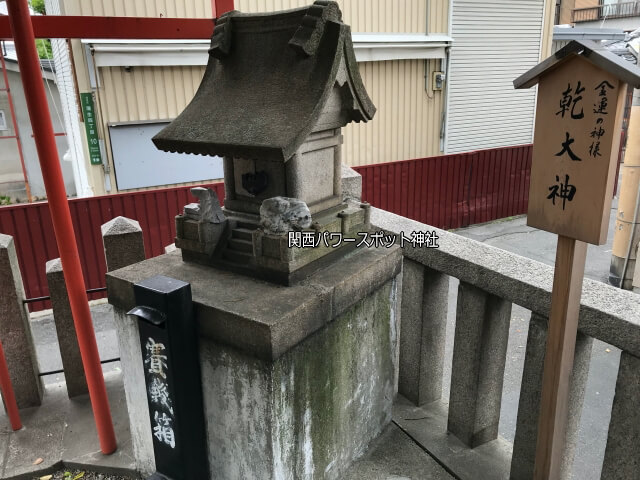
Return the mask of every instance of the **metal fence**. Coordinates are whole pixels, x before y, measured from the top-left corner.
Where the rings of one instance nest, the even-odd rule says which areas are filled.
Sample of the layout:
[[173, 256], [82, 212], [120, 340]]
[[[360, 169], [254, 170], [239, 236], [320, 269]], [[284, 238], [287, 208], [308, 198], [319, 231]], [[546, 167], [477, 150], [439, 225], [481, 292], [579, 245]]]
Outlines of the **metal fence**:
[[575, 9], [572, 12], [572, 23], [577, 23], [601, 20], [607, 19], [622, 18], [640, 16], [640, 2], [636, 1], [631, 2], [625, 2], [599, 5], [599, 6], [590, 7]]
[[[527, 205], [532, 146], [526, 145], [356, 167], [363, 178], [363, 199], [375, 206], [440, 228], [450, 229], [525, 213]], [[174, 218], [187, 203], [196, 201], [190, 194], [190, 186], [70, 200], [70, 207], [79, 246], [87, 290], [104, 287], [106, 273], [100, 226], [118, 215], [139, 221], [144, 233], [146, 256], [151, 257], [164, 253], [164, 247], [174, 241], [175, 233]], [[46, 261], [59, 257], [47, 202], [0, 207], [0, 232], [14, 237], [27, 298], [48, 296], [48, 290], [45, 272]], [[32, 312], [49, 308], [49, 301], [43, 300], [28, 303]], [[215, 189], [220, 199], [224, 199], [224, 187], [222, 183], [208, 185]], [[89, 294], [90, 299], [105, 297], [104, 291]]]

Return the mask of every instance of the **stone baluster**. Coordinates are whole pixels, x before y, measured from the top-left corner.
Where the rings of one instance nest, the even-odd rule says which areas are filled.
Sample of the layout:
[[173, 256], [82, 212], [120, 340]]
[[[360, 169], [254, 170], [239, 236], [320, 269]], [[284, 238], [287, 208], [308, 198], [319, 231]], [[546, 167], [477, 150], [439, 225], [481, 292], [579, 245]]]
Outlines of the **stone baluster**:
[[501, 403], [503, 381], [511, 313], [511, 303], [464, 282], [460, 282], [458, 294], [448, 422], [448, 430], [471, 448], [481, 445], [497, 438]]
[[19, 408], [37, 406], [41, 404], [43, 391], [38, 369], [27, 307], [23, 302], [25, 294], [13, 237], [0, 233], [0, 340], [3, 346], [16, 399]]
[[640, 471], [640, 411], [638, 407], [640, 396], [640, 358], [623, 351], [621, 355], [611, 416], [601, 478], [605, 480], [614, 479], [626, 479], [637, 478]]
[[449, 280], [447, 276], [404, 257], [403, 264], [400, 346], [399, 392], [416, 405], [421, 405], [441, 399], [442, 386]]
[[[533, 478], [542, 382], [548, 325], [548, 318], [532, 313], [529, 328], [519, 402], [510, 476], [510, 480], [529, 480]], [[568, 416], [560, 480], [569, 478], [573, 462], [591, 355], [592, 339], [579, 332], [577, 336], [573, 368], [570, 380]]]
[[46, 262], [46, 274], [52, 306], [57, 337], [64, 371], [67, 393], [70, 398], [88, 393], [88, 389], [72, 314], [62, 268], [61, 260], [57, 258]]
[[[145, 381], [137, 320], [129, 316], [121, 308], [113, 307], [119, 347], [125, 389], [125, 393], [133, 448], [137, 470], [146, 475], [152, 474], [155, 470], [155, 463], [146, 393]], [[101, 226], [107, 271], [112, 271], [145, 260], [143, 233], [138, 222], [124, 217], [117, 217]]]

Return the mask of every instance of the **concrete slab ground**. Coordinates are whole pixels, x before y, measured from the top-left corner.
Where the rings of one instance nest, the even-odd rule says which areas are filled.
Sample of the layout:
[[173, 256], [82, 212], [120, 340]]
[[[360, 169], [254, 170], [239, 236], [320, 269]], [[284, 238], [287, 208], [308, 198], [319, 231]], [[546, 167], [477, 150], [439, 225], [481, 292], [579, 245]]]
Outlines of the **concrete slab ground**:
[[23, 428], [16, 432], [11, 431], [7, 416], [0, 417], [0, 479], [29, 479], [51, 473], [63, 467], [71, 469], [90, 470], [107, 474], [127, 474], [132, 478], [134, 463], [121, 375], [118, 371], [104, 374], [118, 445], [117, 451], [111, 455], [102, 455], [100, 449], [88, 395], [81, 395], [69, 401], [64, 383], [49, 383], [46, 387], [42, 406], [20, 410]]
[[454, 478], [427, 453], [408, 435], [393, 422], [373, 443], [367, 453], [355, 463], [343, 478], [343, 480], [446, 480]]

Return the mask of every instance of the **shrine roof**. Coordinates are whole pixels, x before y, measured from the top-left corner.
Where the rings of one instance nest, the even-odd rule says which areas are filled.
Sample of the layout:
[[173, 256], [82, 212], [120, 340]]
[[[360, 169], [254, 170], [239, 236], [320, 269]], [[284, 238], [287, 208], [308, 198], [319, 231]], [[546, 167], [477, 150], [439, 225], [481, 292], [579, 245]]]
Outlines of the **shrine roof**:
[[266, 14], [243, 14], [234, 10], [217, 19], [211, 42], [210, 55], [203, 79], [193, 100], [175, 120], [153, 138], [154, 145], [165, 151], [286, 161], [292, 157], [318, 122], [334, 86], [338, 86], [341, 100], [340, 127], [352, 122], [369, 121], [376, 111], [364, 88], [355, 59], [349, 26], [344, 24], [338, 5], [334, 1], [319, 0], [309, 7]]
[[513, 81], [515, 89], [528, 88], [538, 83], [541, 77], [545, 75], [569, 59], [579, 56], [585, 59], [600, 68], [613, 74], [621, 80], [635, 88], [640, 88], [640, 68], [610, 51], [605, 46], [590, 40], [573, 40], [561, 49]]

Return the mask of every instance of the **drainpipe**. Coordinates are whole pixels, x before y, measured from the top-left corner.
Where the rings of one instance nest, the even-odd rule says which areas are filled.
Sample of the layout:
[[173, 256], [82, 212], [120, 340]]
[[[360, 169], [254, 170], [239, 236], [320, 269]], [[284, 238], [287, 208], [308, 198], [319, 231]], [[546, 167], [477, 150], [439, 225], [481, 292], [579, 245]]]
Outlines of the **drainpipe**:
[[[442, 94], [443, 98], [443, 110], [441, 120], [440, 143], [440, 151], [446, 154], [447, 139], [446, 136], [447, 130], [448, 112], [450, 105], [450, 96], [448, 87], [451, 76], [450, 77], [451, 44], [445, 49], [446, 55], [445, 53], [446, 58], [444, 64], [445, 82]], [[451, 38], [453, 35], [453, 12], [454, 8], [453, 4], [454, 0], [449, 0], [448, 9], [448, 34]]]
[[116, 450], [116, 440], [94, 331], [74, 232], [52, 125], [41, 73], [29, 8], [26, 0], [13, 0], [7, 3], [10, 24], [19, 64], [29, 114], [47, 195], [50, 212], [61, 261], [88, 387], [102, 453], [109, 454]]
[[445, 151], [446, 141], [447, 119], [449, 103], [449, 89], [448, 87], [450, 79], [449, 71], [450, 67], [450, 51], [451, 47], [447, 46], [445, 49], [446, 60], [442, 63], [445, 65], [444, 70], [444, 75], [445, 77], [442, 95], [443, 99], [443, 105], [440, 135], [440, 151], [444, 153]]
[[628, 130], [627, 146], [623, 164], [621, 169], [622, 175], [612, 250], [612, 257], [610, 267], [609, 282], [613, 285], [626, 289], [631, 289], [634, 269], [636, 261], [636, 250], [640, 235], [640, 167], [640, 90], [636, 89], [634, 92]]
[[[633, 287], [632, 289], [634, 293], [639, 293], [640, 295], [640, 262], [636, 261], [635, 268], [632, 285]], [[636, 260], [638, 255], [640, 255], [640, 244], [636, 249]]]

